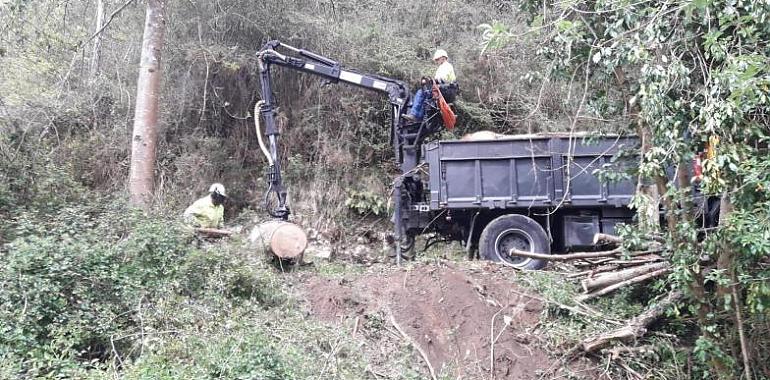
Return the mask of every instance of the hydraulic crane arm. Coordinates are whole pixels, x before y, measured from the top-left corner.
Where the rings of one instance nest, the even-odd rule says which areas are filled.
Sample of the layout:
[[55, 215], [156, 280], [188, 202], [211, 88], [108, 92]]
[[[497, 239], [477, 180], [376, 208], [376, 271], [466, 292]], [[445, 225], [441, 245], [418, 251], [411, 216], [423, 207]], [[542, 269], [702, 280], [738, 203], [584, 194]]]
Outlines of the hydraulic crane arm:
[[[402, 163], [399, 152], [402, 139], [398, 134], [401, 115], [408, 102], [410, 95], [408, 87], [401, 81], [374, 75], [360, 73], [342, 68], [338, 62], [306, 50], [296, 48], [278, 41], [270, 41], [257, 52], [259, 66], [261, 86], [260, 90], [262, 100], [260, 112], [265, 126], [265, 134], [268, 138], [269, 149], [267, 153], [272, 164], [268, 169], [267, 175], [269, 186], [265, 199], [266, 204], [272, 192], [276, 195], [278, 204], [275, 208], [267, 207], [270, 214], [275, 217], [286, 219], [290, 212], [286, 202], [286, 191], [282, 182], [278, 144], [278, 136], [280, 132], [276, 126], [275, 117], [275, 103], [272, 91], [271, 66], [276, 65], [323, 77], [334, 83], [342, 82], [387, 94], [391, 108], [392, 115], [391, 134], [396, 157]], [[287, 50], [287, 54], [279, 53], [280, 49]]]

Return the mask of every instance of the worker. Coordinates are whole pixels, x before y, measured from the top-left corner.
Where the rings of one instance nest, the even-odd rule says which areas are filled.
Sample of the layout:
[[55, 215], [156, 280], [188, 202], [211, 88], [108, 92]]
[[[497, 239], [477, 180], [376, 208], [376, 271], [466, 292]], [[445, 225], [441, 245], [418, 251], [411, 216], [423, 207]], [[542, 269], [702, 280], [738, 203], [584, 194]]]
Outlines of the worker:
[[[434, 78], [435, 82], [441, 86], [444, 97], [453, 97], [456, 87], [456, 75], [452, 64], [448, 60], [448, 55], [446, 51], [442, 49], [437, 49], [433, 56], [433, 61], [439, 65], [435, 73]], [[430, 91], [420, 88], [415, 94], [410, 111], [403, 117], [410, 121], [416, 121], [421, 120], [424, 116], [424, 101], [431, 95]], [[451, 94], [444, 93], [444, 88], [453, 90]]]
[[184, 219], [185, 223], [193, 227], [212, 228], [222, 228], [224, 223], [223, 217], [224, 211], [223, 204], [226, 198], [226, 194], [224, 186], [220, 183], [213, 183], [209, 189], [209, 195], [197, 200], [184, 211]]

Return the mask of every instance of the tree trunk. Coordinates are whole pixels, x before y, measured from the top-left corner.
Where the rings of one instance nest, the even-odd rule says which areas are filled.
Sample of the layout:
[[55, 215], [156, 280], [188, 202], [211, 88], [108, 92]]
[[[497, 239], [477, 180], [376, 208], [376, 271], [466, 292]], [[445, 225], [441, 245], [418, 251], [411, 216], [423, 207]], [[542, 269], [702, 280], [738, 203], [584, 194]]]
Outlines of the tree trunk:
[[102, 39], [100, 31], [104, 25], [105, 11], [104, 13], [105, 5], [105, 0], [97, 0], [96, 21], [94, 32], [95, 34], [93, 47], [90, 64], [90, 79], [93, 80], [98, 73], [99, 69], [100, 55]]
[[151, 203], [154, 181], [153, 175], [156, 156], [156, 147], [158, 131], [158, 116], [161, 74], [161, 52], [164, 43], [165, 21], [163, 11], [165, 6], [163, 0], [148, 0], [139, 75], [138, 78], [136, 104], [132, 141], [132, 151], [129, 183], [130, 203], [137, 206], [146, 207]]
[[[632, 124], [636, 122], [637, 134], [641, 141], [640, 152], [640, 160], [643, 160], [644, 156], [652, 147], [651, 139], [652, 137], [649, 129], [644, 126], [643, 122], [639, 116], [640, 110], [639, 102], [631, 102], [632, 97], [629, 94], [630, 86], [625, 74], [623, 67], [616, 67], [614, 71], [616, 83], [621, 92], [625, 104], [624, 114]], [[654, 233], [660, 231], [660, 224], [658, 218], [659, 207], [661, 202], [661, 196], [666, 193], [661, 193], [661, 189], [656, 178], [656, 184], [646, 184], [640, 176], [637, 181], [636, 196], [645, 198], [644, 209], [638, 210], [639, 223], [641, 228], [648, 232]]]
[[[736, 274], [736, 260], [735, 249], [728, 241], [724, 240], [720, 243], [719, 251], [719, 255], [717, 259], [717, 269], [727, 274], [730, 279], [727, 284], [717, 282], [717, 303], [724, 302], [721, 300], [730, 299], [730, 307], [722, 306], [726, 312], [732, 311], [733, 327], [737, 330], [737, 334], [730, 334], [735, 332], [730, 330], [726, 336], [731, 336], [738, 335], [740, 346], [740, 355], [738, 355], [738, 349], [734, 343], [733, 348], [736, 361], [742, 361], [746, 380], [752, 380], [752, 375], [750, 361], [750, 354], [744, 330], [743, 323], [742, 313], [741, 309], [743, 306], [740, 296], [741, 290], [738, 289], [740, 282]], [[727, 224], [734, 207], [730, 199], [728, 191], [722, 194], [720, 202], [720, 209], [719, 222], [721, 226]]]

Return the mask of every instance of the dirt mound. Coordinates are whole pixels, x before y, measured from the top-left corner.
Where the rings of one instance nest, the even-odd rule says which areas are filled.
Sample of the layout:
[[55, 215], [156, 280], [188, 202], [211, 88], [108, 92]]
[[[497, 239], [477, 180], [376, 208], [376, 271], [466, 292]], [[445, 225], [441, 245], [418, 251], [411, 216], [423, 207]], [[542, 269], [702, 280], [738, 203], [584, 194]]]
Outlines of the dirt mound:
[[531, 334], [538, 321], [542, 305], [536, 300], [529, 297], [494, 267], [475, 270], [422, 265], [405, 270], [396, 270], [380, 274], [367, 274], [351, 280], [316, 278], [310, 281], [306, 293], [312, 314], [327, 321], [340, 322], [344, 319], [383, 313], [389, 321], [392, 316], [394, 326], [403, 332], [415, 343], [438, 374], [443, 373], [455, 378], [533, 379], [538, 377], [537, 371], [546, 369], [552, 360], [537, 344], [537, 337]]

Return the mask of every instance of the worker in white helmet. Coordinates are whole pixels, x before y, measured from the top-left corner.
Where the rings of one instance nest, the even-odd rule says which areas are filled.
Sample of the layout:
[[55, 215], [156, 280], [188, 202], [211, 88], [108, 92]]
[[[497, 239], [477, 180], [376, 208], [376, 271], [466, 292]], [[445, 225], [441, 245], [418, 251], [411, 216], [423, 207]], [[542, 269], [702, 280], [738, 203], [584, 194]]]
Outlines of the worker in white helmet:
[[223, 216], [224, 212], [223, 204], [226, 198], [226, 194], [224, 186], [220, 183], [215, 183], [210, 186], [208, 195], [196, 201], [184, 211], [184, 217], [185, 223], [193, 227], [212, 228], [222, 228], [224, 224]]
[[[448, 60], [448, 55], [446, 51], [442, 49], [437, 49], [433, 56], [433, 61], [439, 65], [433, 78], [436, 83], [442, 88], [442, 93], [446, 97], [445, 89], [451, 89], [450, 97], [454, 97], [457, 88], [456, 81], [456, 75], [453, 66]], [[408, 120], [413, 121], [421, 120], [424, 116], [424, 102], [430, 95], [430, 91], [420, 88], [415, 94], [410, 111], [403, 116]]]

